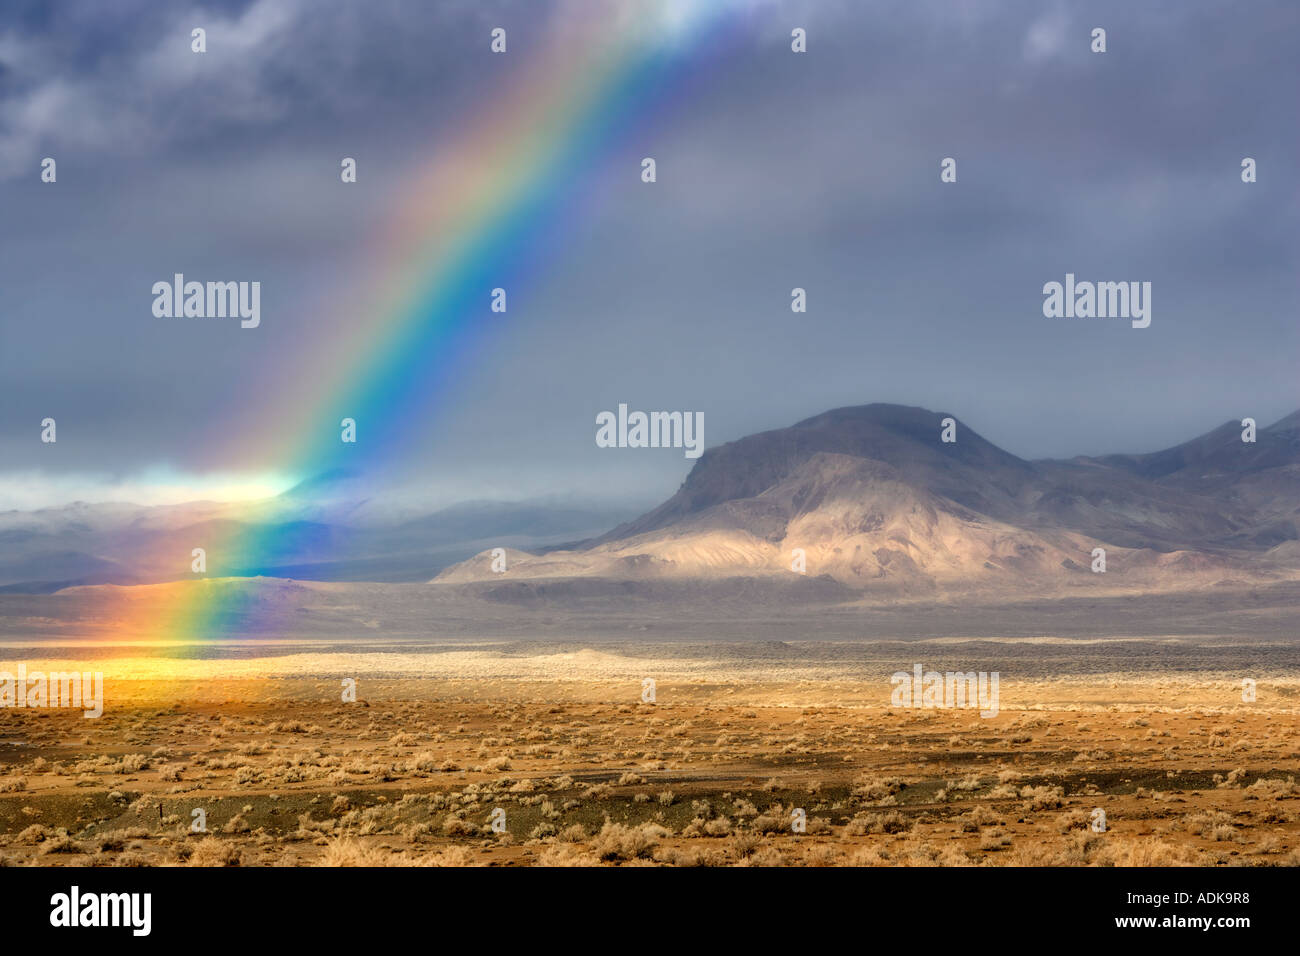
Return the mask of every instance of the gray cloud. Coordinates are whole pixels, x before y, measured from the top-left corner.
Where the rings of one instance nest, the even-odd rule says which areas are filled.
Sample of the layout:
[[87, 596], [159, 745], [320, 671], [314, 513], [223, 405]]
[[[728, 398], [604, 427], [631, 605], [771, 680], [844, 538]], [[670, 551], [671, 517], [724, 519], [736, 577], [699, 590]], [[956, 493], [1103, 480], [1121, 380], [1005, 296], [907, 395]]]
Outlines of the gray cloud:
[[[709, 445], [845, 404], [889, 400], [951, 410], [1008, 450], [1027, 456], [1156, 449], [1245, 414], [1268, 422], [1296, 408], [1297, 110], [1299, 13], [1293, 3], [1026, 3], [744, 4], [725, 32], [694, 52], [676, 86], [651, 97], [589, 183], [577, 184], [582, 205], [529, 288], [512, 297], [510, 319], [486, 331], [435, 408], [413, 410], [412, 448], [394, 475], [452, 496], [490, 488], [506, 497], [585, 488], [639, 496], [671, 490], [690, 465], [677, 451], [615, 452], [594, 448], [594, 413], [617, 405], [704, 410]], [[487, 107], [499, 66], [483, 54], [490, 25], [507, 24], [522, 62], [529, 35], [584, 11], [575, 3], [259, 2], [175, 9], [145, 3], [9, 5], [0, 25], [0, 473], [134, 475], [162, 465], [184, 472], [276, 470], [278, 460], [210, 437], [255, 418], [262, 388], [315, 374], [295, 363], [306, 338], [331, 332], [331, 320], [308, 307], [358, 272], [370, 242], [428, 151], [453, 147], [463, 118]], [[174, 272], [263, 281], [265, 325], [254, 332], [201, 324], [162, 324], [149, 313], [149, 284]], [[1155, 289], [1153, 326], [1043, 319], [1041, 285], [1072, 271], [1082, 278], [1151, 280]], [[629, 23], [651, 29], [671, 3], [628, 4]], [[362, 161], [361, 182], [340, 190], [336, 165], [343, 154]], [[59, 446], [40, 445], [37, 424], [48, 413], [60, 420]], [[660, 182], [644, 187], [635, 175], [642, 155], [657, 157]], [[810, 53], [788, 54], [789, 26], [808, 26]], [[1260, 182], [1242, 185], [1237, 164], [1247, 154], [1259, 160]], [[209, 55], [189, 54], [189, 28], [208, 28]], [[43, 155], [59, 158], [58, 185], [38, 182]], [[959, 183], [939, 184], [938, 161], [958, 158]], [[1088, 52], [1089, 29], [1107, 28], [1109, 53]], [[790, 313], [789, 290], [808, 288], [809, 313]]]

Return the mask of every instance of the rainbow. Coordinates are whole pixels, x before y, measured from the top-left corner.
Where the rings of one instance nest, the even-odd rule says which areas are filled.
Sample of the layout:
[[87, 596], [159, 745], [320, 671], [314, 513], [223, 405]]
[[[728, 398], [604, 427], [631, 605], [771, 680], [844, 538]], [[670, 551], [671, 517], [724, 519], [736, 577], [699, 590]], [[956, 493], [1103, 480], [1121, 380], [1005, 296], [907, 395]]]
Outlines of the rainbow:
[[[500, 86], [455, 136], [429, 147], [429, 160], [398, 193], [401, 201], [377, 241], [365, 278], [343, 295], [331, 294], [329, 330], [303, 348], [269, 388], [258, 388], [257, 419], [246, 427], [226, 422], [223, 431], [243, 454], [277, 462], [277, 470], [301, 478], [361, 466], [369, 473], [381, 471], [419, 438], [411, 430], [427, 420], [477, 345], [507, 324], [510, 316], [490, 312], [491, 289], [506, 288], [508, 301], [533, 278], [581, 215], [586, 187], [621, 144], [626, 129], [666, 103], [682, 72], [704, 45], [720, 38], [736, 8], [723, 0], [664, 0], [653, 5], [601, 2], [563, 8], [544, 38], [512, 36], [505, 56], [491, 54], [484, 34], [485, 71], [501, 68]], [[200, 641], [269, 630], [256, 596], [226, 580], [206, 579], [178, 587], [140, 588], [112, 625], [124, 637]], [[281, 542], [257, 524], [238, 522], [206, 547], [225, 567], [269, 567]], [[344, 417], [357, 422], [357, 444], [339, 440]], [[518, 66], [507, 59], [527, 46]], [[629, 181], [637, 181], [639, 165], [628, 168]]]

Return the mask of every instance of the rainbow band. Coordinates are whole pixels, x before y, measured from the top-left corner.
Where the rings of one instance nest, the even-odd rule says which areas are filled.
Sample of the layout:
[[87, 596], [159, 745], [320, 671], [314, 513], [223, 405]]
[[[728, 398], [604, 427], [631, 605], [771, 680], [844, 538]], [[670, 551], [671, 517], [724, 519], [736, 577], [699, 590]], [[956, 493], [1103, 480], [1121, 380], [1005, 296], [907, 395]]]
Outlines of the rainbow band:
[[[423, 420], [475, 344], [507, 320], [488, 311], [490, 290], [523, 288], [576, 215], [585, 184], [620, 142], [620, 133], [659, 101], [688, 57], [721, 29], [729, 5], [723, 0], [676, 0], [667, 4], [670, 21], [649, 23], [613, 1], [583, 4], [583, 15], [541, 43], [497, 99], [448, 146], [436, 148], [431, 163], [402, 194], [406, 198], [383, 237], [378, 275], [346, 301], [347, 335], [320, 336], [295, 362], [276, 402], [258, 401], [258, 415], [275, 408], [273, 427], [261, 426], [263, 457], [278, 449], [285, 473], [309, 476], [360, 463], [373, 471], [410, 448], [410, 422]], [[188, 587], [165, 589], [139, 602], [126, 595], [126, 612], [114, 628], [127, 637], [202, 640], [269, 632], [279, 624], [261, 612], [258, 595], [219, 580], [205, 580]], [[214, 562], [251, 571], [271, 566], [285, 533], [275, 525], [238, 524], [203, 544]], [[340, 441], [340, 421], [347, 416], [359, 424], [356, 446]], [[229, 429], [245, 451], [253, 429]], [[300, 436], [284, 456], [285, 439]]]

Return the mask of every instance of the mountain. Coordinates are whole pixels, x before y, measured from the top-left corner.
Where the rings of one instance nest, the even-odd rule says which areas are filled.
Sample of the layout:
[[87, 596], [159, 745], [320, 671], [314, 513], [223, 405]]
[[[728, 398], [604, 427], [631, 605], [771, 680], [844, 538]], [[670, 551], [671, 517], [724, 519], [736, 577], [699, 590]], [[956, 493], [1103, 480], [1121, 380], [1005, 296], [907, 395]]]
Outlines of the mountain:
[[1141, 477], [1170, 485], [1216, 490], [1230, 485], [1240, 478], [1277, 469], [1295, 469], [1300, 462], [1300, 410], [1259, 431], [1255, 443], [1242, 442], [1243, 424], [1239, 421], [1230, 421], [1195, 439], [1162, 451], [1144, 455], [1112, 455], [1097, 459], [1104, 464], [1119, 468]]
[[242, 503], [197, 502], [163, 506], [76, 503], [62, 507], [0, 513], [0, 593], [48, 593], [72, 586], [103, 584], [131, 585], [191, 579], [191, 549], [205, 548], [210, 576], [263, 576], [325, 581], [424, 581], [447, 566], [471, 556], [492, 542], [536, 548], [589, 537], [634, 513], [631, 508], [600, 507], [557, 500], [463, 502], [437, 511], [373, 498], [373, 487], [360, 485], [354, 476], [335, 472], [309, 480], [274, 498]]
[[[1144, 455], [1112, 455], [1094, 459], [1080, 458], [1068, 463], [1039, 463], [1058, 488], [1087, 488], [1095, 498], [1103, 493], [1100, 482], [1111, 489], [1105, 515], [1091, 521], [1085, 514], [1055, 514], [1055, 519], [1098, 534], [1110, 533], [1113, 539], [1140, 540], [1153, 547], [1265, 550], [1300, 537], [1300, 411], [1256, 432], [1256, 442], [1243, 442], [1241, 421], [1230, 421], [1197, 438], [1171, 448]], [[1119, 527], [1116, 518], [1127, 522], [1127, 527]]]
[[[965, 591], [1167, 590], [1290, 576], [1300, 568], [1297, 523], [1300, 511], [1300, 412], [1258, 432], [1256, 444], [1242, 443], [1239, 423], [1222, 426], [1185, 444], [1153, 454], [1036, 461], [1023, 460], [995, 446], [951, 414], [898, 405], [876, 404], [836, 409], [784, 428], [749, 436], [705, 452], [675, 494], [657, 508], [590, 541], [563, 550], [507, 552], [504, 576], [493, 571], [490, 550], [443, 571], [437, 583], [564, 578], [718, 578], [790, 575], [801, 550], [807, 573], [885, 597]], [[956, 422], [956, 442], [941, 441], [942, 422], [950, 417]], [[1094, 548], [1106, 550], [1106, 574], [1092, 572]]]
[[[665, 593], [682, 588], [722, 599], [715, 582], [748, 578], [796, 603], [800, 595], [861, 594], [865, 600], [959, 595], [998, 598], [1075, 592], [1120, 594], [1274, 582], [1293, 578], [1300, 567], [1300, 412], [1258, 430], [1255, 443], [1242, 443], [1239, 419], [1192, 440], [1154, 453], [1030, 461], [1005, 452], [952, 414], [885, 403], [834, 410], [705, 451], [674, 495], [644, 514], [563, 501], [467, 502], [434, 512], [374, 491], [374, 483], [343, 472], [315, 476], [278, 497], [250, 503], [195, 502], [164, 506], [80, 503], [41, 511], [0, 513], [0, 592], [47, 593], [77, 585], [131, 585], [190, 580], [190, 550], [205, 547], [209, 576], [289, 578], [301, 580], [465, 583], [498, 600], [528, 603], [540, 592], [517, 584], [546, 581], [545, 593], [585, 600], [601, 593]], [[1091, 572], [1095, 548], [1106, 550], [1106, 574]], [[941, 442], [941, 422], [955, 421], [956, 442]], [[506, 573], [491, 570], [495, 548], [505, 549]]]
[[939, 442], [940, 422], [949, 415], [912, 407], [877, 404], [832, 410], [783, 429], [764, 432], [706, 451], [675, 495], [656, 510], [608, 534], [604, 541], [657, 529], [721, 502], [754, 497], [781, 481], [819, 452], [831, 453], [886, 463], [897, 469], [901, 479], [989, 516], [1016, 512], [1015, 499], [1033, 479], [1033, 465], [994, 446], [958, 420], [956, 443]]

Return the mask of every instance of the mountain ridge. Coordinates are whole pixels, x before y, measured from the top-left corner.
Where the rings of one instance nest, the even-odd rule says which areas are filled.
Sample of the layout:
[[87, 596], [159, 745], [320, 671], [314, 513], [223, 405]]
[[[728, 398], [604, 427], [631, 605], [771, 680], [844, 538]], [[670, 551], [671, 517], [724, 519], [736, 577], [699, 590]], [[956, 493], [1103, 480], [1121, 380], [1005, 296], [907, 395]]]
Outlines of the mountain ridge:
[[[594, 539], [536, 554], [521, 551], [507, 557], [507, 575], [514, 577], [708, 577], [790, 573], [800, 551], [808, 574], [825, 574], [846, 585], [875, 591], [913, 593], [938, 589], [1107, 586], [1154, 589], [1291, 573], [1294, 558], [1284, 544], [1300, 536], [1300, 411], [1258, 430], [1255, 444], [1241, 442], [1241, 425], [1231, 421], [1179, 445], [1148, 454], [1026, 461], [990, 442], [952, 413], [881, 403], [833, 409], [783, 428], [759, 432], [705, 451], [676, 492], [658, 506]], [[483, 553], [439, 573], [435, 583], [473, 582], [496, 577]], [[1092, 572], [1095, 548], [1105, 549], [1108, 576]], [[956, 424], [956, 442], [941, 441], [941, 429], [948, 418]]]

